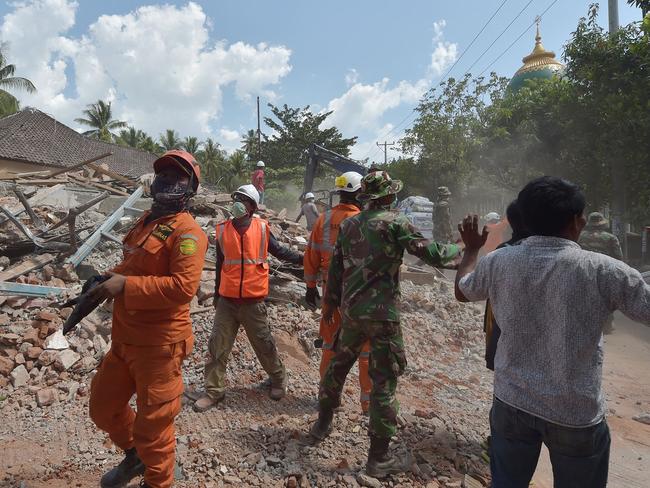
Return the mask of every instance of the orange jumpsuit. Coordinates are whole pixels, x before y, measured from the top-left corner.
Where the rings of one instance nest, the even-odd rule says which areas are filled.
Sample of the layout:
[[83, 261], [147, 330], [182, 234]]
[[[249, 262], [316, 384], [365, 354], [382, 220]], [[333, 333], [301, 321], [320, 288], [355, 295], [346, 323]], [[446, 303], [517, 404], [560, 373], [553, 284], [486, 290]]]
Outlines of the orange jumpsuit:
[[[175, 438], [174, 419], [181, 409], [181, 396], [184, 388], [181, 373], [181, 361], [191, 352], [193, 341], [190, 314], [190, 303], [199, 286], [207, 245], [207, 236], [189, 213], [183, 212], [145, 223], [146, 213], [124, 239], [124, 260], [112, 271], [127, 276], [123, 293], [114, 298], [112, 329], [112, 345], [91, 384], [90, 415], [96, 426], [108, 433], [113, 442], [124, 451], [134, 447], [146, 467], [145, 480], [151, 488], [166, 488], [172, 486], [175, 461]], [[134, 393], [136, 394], [137, 414], [128, 404]]]
[[[340, 224], [343, 220], [360, 212], [359, 208], [352, 204], [342, 203], [320, 215], [314, 225], [304, 256], [304, 278], [308, 288], [316, 287], [318, 280], [322, 281], [324, 297], [326, 289], [326, 280], [332, 251], [337, 238]], [[333, 324], [328, 324], [321, 320], [319, 334], [323, 340], [322, 353], [320, 368], [320, 376], [323, 377], [331, 360], [335, 353], [334, 348], [335, 337], [340, 327], [341, 317], [337, 308], [333, 316]], [[359, 359], [359, 377], [361, 392], [361, 405], [364, 412], [368, 410], [372, 385], [368, 372], [369, 364], [370, 345], [368, 341], [363, 347]]]

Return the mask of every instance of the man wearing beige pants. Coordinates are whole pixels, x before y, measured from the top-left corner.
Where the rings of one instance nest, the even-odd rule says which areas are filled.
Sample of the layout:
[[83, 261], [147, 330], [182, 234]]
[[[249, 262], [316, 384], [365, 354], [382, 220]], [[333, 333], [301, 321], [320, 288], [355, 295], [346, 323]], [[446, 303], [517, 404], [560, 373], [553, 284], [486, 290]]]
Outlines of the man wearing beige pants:
[[259, 194], [252, 185], [242, 185], [233, 195], [232, 219], [216, 225], [216, 304], [215, 321], [208, 348], [210, 357], [205, 367], [205, 394], [194, 403], [195, 411], [203, 412], [222, 401], [225, 396], [225, 378], [228, 359], [241, 324], [258, 359], [271, 380], [269, 396], [278, 401], [286, 395], [286, 374], [267, 321], [266, 307], [264, 302], [269, 290], [269, 276], [268, 253], [280, 259], [302, 266], [303, 255], [280, 245], [271, 233], [269, 224], [264, 220], [253, 216], [259, 202]]

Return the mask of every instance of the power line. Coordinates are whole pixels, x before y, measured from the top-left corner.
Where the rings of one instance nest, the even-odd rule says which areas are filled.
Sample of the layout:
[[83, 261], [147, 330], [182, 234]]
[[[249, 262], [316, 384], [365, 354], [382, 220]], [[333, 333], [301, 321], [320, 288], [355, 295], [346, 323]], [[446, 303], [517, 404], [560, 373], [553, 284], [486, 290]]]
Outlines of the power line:
[[[479, 77], [483, 75], [487, 71], [507, 53], [537, 22], [537, 19], [528, 26], [526, 28], [511, 44], [480, 73]], [[557, 2], [559, 0], [555, 0], [537, 17], [539, 18], [543, 17]]]
[[481, 54], [474, 62], [466, 71], [466, 73], [470, 73], [472, 69], [494, 45], [509, 29], [514, 23], [531, 4], [535, 0], [529, 0], [528, 2], [519, 12], [497, 37]]
[[[499, 6], [485, 23], [479, 31], [474, 37], [470, 43], [463, 51], [459, 57], [447, 71], [442, 77], [440, 82], [447, 78], [447, 77], [453, 69], [471, 47], [502, 8], [509, 0], [503, 0]], [[385, 139], [394, 131], [410, 118], [412, 114], [417, 109], [413, 108], [406, 117], [395, 126], [386, 134], [379, 139]], [[366, 158], [370, 155], [374, 155], [377, 151], [375, 147], [374, 151], [368, 151]]]

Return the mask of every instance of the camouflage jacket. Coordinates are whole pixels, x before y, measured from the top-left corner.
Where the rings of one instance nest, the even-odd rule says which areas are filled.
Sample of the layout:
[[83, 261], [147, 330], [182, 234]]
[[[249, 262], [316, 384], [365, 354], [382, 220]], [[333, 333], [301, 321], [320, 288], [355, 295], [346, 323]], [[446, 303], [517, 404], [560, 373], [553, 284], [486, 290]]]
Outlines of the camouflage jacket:
[[349, 320], [399, 321], [399, 311], [397, 305], [399, 294], [399, 272], [405, 250], [433, 266], [440, 265], [450, 261], [459, 254], [457, 245], [444, 245], [429, 241], [402, 215], [395, 211], [379, 208], [366, 210], [342, 222], [330, 263], [325, 300], [328, 305], [340, 307], [342, 318]]
[[581, 234], [578, 242], [581, 247], [585, 250], [601, 253], [616, 259], [623, 260], [623, 256], [620, 244], [618, 238], [605, 230], [586, 227], [584, 231]]
[[446, 203], [438, 203], [434, 205], [432, 214], [433, 224], [433, 235], [436, 240], [440, 242], [448, 243], [453, 241], [452, 227], [451, 220], [451, 215], [449, 205]]

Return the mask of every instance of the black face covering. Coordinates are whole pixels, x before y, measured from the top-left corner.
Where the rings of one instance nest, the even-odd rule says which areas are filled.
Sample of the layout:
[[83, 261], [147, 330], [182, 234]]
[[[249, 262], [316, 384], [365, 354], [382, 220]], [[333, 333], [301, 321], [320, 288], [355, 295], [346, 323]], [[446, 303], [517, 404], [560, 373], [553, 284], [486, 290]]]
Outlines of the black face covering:
[[154, 201], [151, 208], [151, 217], [154, 219], [167, 215], [171, 215], [186, 210], [188, 206], [189, 200], [192, 196], [192, 192], [188, 192], [189, 185], [178, 181], [172, 182], [166, 181], [160, 176], [156, 176], [151, 186], [150, 191]]

